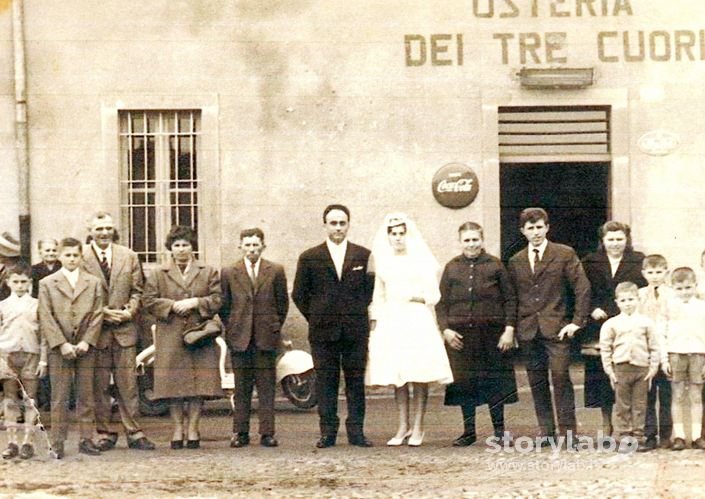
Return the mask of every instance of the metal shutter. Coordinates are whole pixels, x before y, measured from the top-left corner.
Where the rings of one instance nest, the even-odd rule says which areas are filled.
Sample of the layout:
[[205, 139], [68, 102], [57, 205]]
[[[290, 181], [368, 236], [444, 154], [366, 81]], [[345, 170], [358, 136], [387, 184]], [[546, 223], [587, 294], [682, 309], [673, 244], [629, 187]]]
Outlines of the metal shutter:
[[610, 106], [542, 106], [508, 107], [499, 107], [498, 117], [499, 123], [499, 153], [501, 162], [572, 161], [605, 161], [610, 159]]

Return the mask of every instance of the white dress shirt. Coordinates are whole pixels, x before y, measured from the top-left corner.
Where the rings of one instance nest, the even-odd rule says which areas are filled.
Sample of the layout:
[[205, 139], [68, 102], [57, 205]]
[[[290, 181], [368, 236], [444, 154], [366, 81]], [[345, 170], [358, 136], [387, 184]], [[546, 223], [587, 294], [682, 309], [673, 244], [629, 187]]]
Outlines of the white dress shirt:
[[347, 248], [347, 239], [343, 240], [340, 244], [333, 243], [330, 239], [326, 239], [326, 244], [329, 252], [334, 263], [337, 274], [339, 281], [342, 277], [342, 270]]
[[108, 268], [111, 269], [112, 263], [112, 244], [108, 245], [107, 249], [102, 249], [93, 241], [91, 241], [91, 245], [93, 249], [98, 257], [98, 261], [101, 262], [104, 254], [107, 260]]
[[60, 270], [66, 278], [71, 286], [71, 287], [75, 289], [79, 276], [79, 270], [77, 267], [75, 270], [71, 271], [67, 270], [64, 266]]
[[251, 261], [246, 257], [244, 257], [244, 263], [248, 274], [252, 282], [254, 282], [259, 274], [259, 270], [260, 266], [261, 258], [258, 258], [254, 265], [254, 276], [253, 273], [253, 266]]
[[543, 243], [537, 247], [532, 246], [534, 245], [529, 244], [528, 249], [528, 256], [529, 262], [532, 272], [535, 272], [534, 265], [534, 258], [535, 254], [534, 250], [538, 250], [539, 261], [543, 260], [543, 255], [548, 243], [548, 239], [544, 239]]

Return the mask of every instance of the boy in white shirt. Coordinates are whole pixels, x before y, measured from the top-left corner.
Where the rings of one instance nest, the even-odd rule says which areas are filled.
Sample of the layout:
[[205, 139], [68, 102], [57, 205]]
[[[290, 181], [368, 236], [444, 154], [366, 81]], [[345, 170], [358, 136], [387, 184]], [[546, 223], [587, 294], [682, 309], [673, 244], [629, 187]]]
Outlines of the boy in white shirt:
[[[33, 428], [38, 414], [34, 405], [39, 377], [45, 376], [47, 371], [47, 344], [40, 335], [37, 312], [38, 300], [29, 294], [32, 273], [29, 265], [19, 263], [8, 267], [6, 283], [11, 292], [10, 296], [0, 302], [0, 356], [7, 370], [1, 375], [4, 394], [5, 412], [5, 419], [8, 431], [8, 447], [2, 454], [3, 459], [11, 459], [18, 456], [24, 460], [34, 456], [33, 439]], [[22, 446], [18, 447], [17, 439], [18, 421], [21, 411], [19, 395], [21, 381], [28, 398], [24, 400], [25, 412], [25, 434]]]
[[654, 323], [647, 317], [636, 312], [639, 304], [638, 287], [634, 283], [626, 281], [617, 285], [615, 292], [615, 301], [621, 314], [607, 320], [601, 327], [600, 336], [600, 349], [603, 367], [615, 392], [615, 433], [618, 438], [635, 437], [638, 445], [637, 450], [650, 450], [643, 445], [645, 441], [644, 433], [648, 388], [659, 367], [659, 341]]
[[671, 285], [674, 297], [669, 300], [664, 310], [665, 324], [664, 350], [662, 354], [662, 369], [671, 381], [673, 396], [672, 405], [673, 433], [672, 450], [680, 451], [686, 448], [683, 410], [686, 390], [690, 404], [692, 432], [692, 447], [705, 450], [705, 441], [701, 433], [703, 411], [702, 402], [703, 379], [705, 375], [705, 302], [697, 298], [697, 282], [695, 272], [690, 267], [682, 267], [673, 271], [671, 278]]

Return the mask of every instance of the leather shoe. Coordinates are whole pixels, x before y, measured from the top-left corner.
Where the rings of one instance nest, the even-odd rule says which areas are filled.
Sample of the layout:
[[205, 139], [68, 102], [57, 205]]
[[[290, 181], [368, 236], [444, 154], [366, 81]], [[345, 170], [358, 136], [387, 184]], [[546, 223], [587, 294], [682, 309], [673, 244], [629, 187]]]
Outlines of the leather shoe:
[[705, 438], [701, 437], [700, 437], [693, 441], [691, 445], [693, 449], [705, 450]]
[[7, 448], [6, 450], [2, 452], [2, 458], [5, 459], [12, 459], [18, 456], [19, 452], [18, 444], [14, 443], [9, 443]]
[[681, 451], [685, 449], [686, 447], [686, 443], [684, 439], [680, 438], [675, 438], [672, 443], [671, 450], [676, 451]]
[[336, 437], [334, 436], [321, 436], [321, 438], [317, 441], [316, 446], [319, 449], [332, 447], [335, 446], [336, 442]]
[[155, 444], [145, 437], [141, 437], [134, 440], [128, 440], [128, 446], [130, 449], [145, 450], [155, 450]]
[[639, 444], [637, 448], [637, 452], [647, 452], [656, 449], [657, 445], [656, 438], [654, 437], [650, 437], [646, 439], [645, 438], [644, 442]]
[[79, 453], [88, 455], [93, 456], [97, 456], [101, 454], [100, 450], [94, 443], [91, 439], [82, 439], [79, 444], [78, 449]]
[[29, 459], [34, 456], [35, 451], [33, 445], [29, 443], [24, 443], [21, 447], [19, 453], [19, 457], [24, 460]]
[[238, 433], [231, 438], [230, 447], [233, 448], [241, 448], [246, 446], [250, 444], [250, 439], [249, 434], [245, 433]]
[[187, 440], [186, 443], [186, 448], [189, 449], [199, 449], [200, 447], [200, 439], [195, 439], [197, 440]]
[[184, 446], [183, 441], [184, 440], [172, 440], [170, 443], [170, 448], [174, 450], [178, 450], [183, 449]]
[[471, 445], [475, 443], [477, 439], [475, 434], [465, 434], [465, 433], [454, 440], [452, 444], [453, 447], [466, 447]]
[[64, 449], [64, 445], [62, 441], [61, 443], [57, 443], [52, 445], [50, 456], [54, 458], [55, 459], [59, 460], [63, 459], [65, 454]]
[[98, 440], [99, 441], [95, 445], [99, 450], [104, 452], [107, 451], [114, 449], [116, 445], [116, 442], [110, 439], [106, 438], [102, 438]]
[[349, 437], [348, 442], [349, 440], [349, 444], [354, 446], [361, 447], [373, 447], [373, 443], [369, 440], [363, 435], [358, 435], [360, 436]]
[[553, 443], [553, 445], [555, 445], [556, 439], [554, 435], [540, 435], [537, 439], [537, 445], [535, 446], [542, 448], [551, 447]]
[[260, 441], [261, 446], [268, 447], [277, 447], [279, 444], [277, 440], [271, 435], [262, 435]]

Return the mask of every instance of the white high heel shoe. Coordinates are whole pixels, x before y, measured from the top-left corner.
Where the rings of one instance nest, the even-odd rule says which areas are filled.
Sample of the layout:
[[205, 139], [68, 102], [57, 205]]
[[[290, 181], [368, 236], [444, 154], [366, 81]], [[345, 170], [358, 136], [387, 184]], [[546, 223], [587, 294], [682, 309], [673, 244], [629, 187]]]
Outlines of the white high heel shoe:
[[408, 441], [408, 446], [413, 447], [417, 447], [421, 446], [422, 443], [425, 435], [425, 431], [421, 433], [420, 437], [416, 438], [410, 437]]
[[413, 431], [409, 430], [400, 438], [396, 437], [391, 438], [388, 442], [387, 440], [387, 446], [401, 446], [405, 441], [409, 439]]

